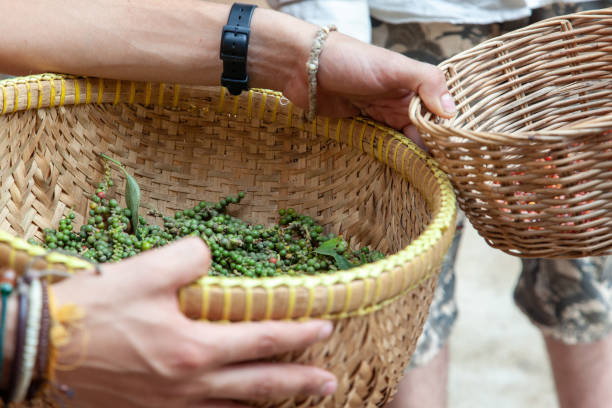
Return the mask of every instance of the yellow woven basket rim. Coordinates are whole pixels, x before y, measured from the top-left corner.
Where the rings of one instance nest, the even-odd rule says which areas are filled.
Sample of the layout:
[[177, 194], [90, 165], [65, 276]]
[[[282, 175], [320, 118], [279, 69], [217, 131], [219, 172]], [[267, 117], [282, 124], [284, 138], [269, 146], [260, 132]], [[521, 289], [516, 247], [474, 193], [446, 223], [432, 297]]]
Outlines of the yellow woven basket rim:
[[[425, 164], [437, 183], [440, 194], [435, 200], [437, 209], [423, 232], [406, 247], [382, 260], [351, 269], [330, 274], [255, 278], [203, 276], [196, 284], [202, 287], [241, 288], [247, 289], [254, 288], [272, 289], [281, 286], [291, 288], [302, 287], [311, 289], [320, 286], [328, 287], [337, 284], [348, 284], [354, 281], [370, 278], [380, 280], [381, 275], [386, 272], [392, 273], [429, 251], [454, 227], [456, 212], [455, 196], [448, 178], [438, 167], [437, 163], [401, 133], [381, 124], [362, 118], [351, 118], [352, 123], [364, 123], [374, 127], [390, 141], [396, 142], [395, 156], [400, 145], [407, 148]], [[134, 94], [136, 85], [140, 83], [48, 73], [0, 80], [1, 107], [0, 116], [26, 110], [58, 107], [81, 104], [127, 103], [136, 105]], [[33, 257], [42, 257], [51, 264], [63, 264], [70, 272], [91, 268], [93, 264], [80, 258], [56, 252], [48, 252], [44, 248], [27, 243], [24, 239], [16, 237], [5, 231], [0, 230], [0, 242], [5, 242], [15, 250], [22, 251]], [[258, 89], [249, 91], [247, 96], [234, 97], [234, 114], [240, 98], [248, 97], [249, 108], [255, 95], [275, 98], [275, 110], [279, 103], [287, 105], [290, 116], [294, 106], [279, 92]], [[145, 104], [167, 105], [163, 92], [169, 85], [159, 83], [159, 99], [152, 96], [153, 83], [145, 83]], [[312, 125], [313, 133], [321, 135], [321, 123], [324, 127], [323, 135], [331, 139], [338, 140], [329, 131], [330, 118], [318, 117], [312, 122], [303, 122], [298, 126]], [[388, 142], [384, 154], [380, 142], [376, 150], [372, 136], [370, 155], [389, 166], [390, 146]], [[338, 315], [337, 317], [368, 313], [395, 299], [400, 295], [388, 299], [382, 299], [374, 305]], [[231, 98], [224, 88], [194, 87], [205, 89], [219, 89], [221, 100], [217, 112], [223, 112], [227, 104], [223, 102], [224, 98]], [[177, 108], [180, 99], [179, 90], [190, 86], [174, 85], [174, 90], [171, 106]], [[127, 84], [131, 89], [128, 101], [120, 100], [121, 87]], [[85, 100], [79, 99], [79, 83], [84, 81], [86, 85]], [[105, 90], [104, 81], [116, 82], [115, 93]], [[73, 81], [76, 85], [76, 95], [70, 95], [66, 84]], [[360, 142], [361, 151], [366, 153], [363, 138]], [[19, 90], [25, 86], [27, 92], [25, 96]], [[421, 281], [430, 276], [423, 276]]]

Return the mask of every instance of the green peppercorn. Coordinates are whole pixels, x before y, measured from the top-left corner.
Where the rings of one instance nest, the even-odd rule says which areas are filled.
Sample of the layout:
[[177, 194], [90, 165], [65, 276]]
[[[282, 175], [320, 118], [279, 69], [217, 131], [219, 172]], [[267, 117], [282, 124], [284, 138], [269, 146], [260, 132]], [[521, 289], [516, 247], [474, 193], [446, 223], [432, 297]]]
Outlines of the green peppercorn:
[[[76, 217], [73, 211], [61, 219], [57, 230], [44, 230], [43, 242], [48, 248], [59, 247], [74, 253], [79, 253], [95, 262], [117, 261], [152, 248], [165, 245], [186, 235], [201, 236], [210, 247], [213, 257], [210, 274], [215, 275], [240, 275], [257, 277], [276, 276], [280, 274], [313, 273], [337, 269], [334, 257], [314, 253], [318, 244], [328, 239], [336, 239], [335, 234], [324, 235], [322, 226], [316, 224], [311, 217], [295, 213], [294, 209], [279, 209], [280, 223], [268, 227], [258, 224], [253, 226], [224, 212], [229, 204], [238, 204], [246, 193], [240, 192], [235, 196], [228, 196], [213, 204], [203, 201], [191, 208], [176, 212], [174, 217], [161, 216], [158, 212], [151, 211], [151, 215], [162, 217], [162, 226], [147, 223], [143, 216], [139, 216], [140, 226], [137, 236], [129, 231], [131, 212], [127, 208], [121, 209], [116, 199], [106, 196], [106, 188], [103, 184], [91, 198], [89, 209], [90, 217], [77, 234], [73, 229], [73, 221]], [[349, 251], [347, 241], [340, 240], [336, 247], [336, 252], [343, 255], [350, 263], [359, 264], [380, 259], [385, 256], [376, 250], [371, 252], [365, 247], [357, 251]]]

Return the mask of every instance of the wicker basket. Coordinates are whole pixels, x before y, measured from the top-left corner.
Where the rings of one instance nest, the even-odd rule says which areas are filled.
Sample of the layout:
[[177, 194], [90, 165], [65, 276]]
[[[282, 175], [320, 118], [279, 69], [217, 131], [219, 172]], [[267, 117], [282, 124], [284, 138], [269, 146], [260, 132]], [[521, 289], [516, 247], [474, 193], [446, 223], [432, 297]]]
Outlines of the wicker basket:
[[609, 254], [612, 246], [612, 9], [604, 9], [550, 19], [487, 41], [444, 62], [440, 67], [446, 73], [448, 85], [458, 105], [459, 114], [451, 120], [441, 120], [425, 110], [417, 97], [410, 106], [410, 115], [434, 157], [451, 179], [460, 205], [473, 225], [491, 246], [522, 257], [562, 258]]
[[[246, 198], [234, 214], [259, 224], [275, 221], [278, 208], [290, 207], [316, 218], [328, 232], [343, 233], [352, 245], [369, 245], [391, 255], [382, 261], [330, 275], [258, 279], [205, 277], [180, 291], [180, 307], [189, 318], [216, 321], [239, 321], [320, 317], [336, 320], [333, 338], [301, 352], [277, 357], [281, 360], [313, 364], [330, 369], [340, 378], [337, 394], [324, 398], [309, 398], [262, 404], [268, 407], [380, 407], [390, 399], [412, 353], [428, 311], [441, 262], [454, 234], [455, 200], [450, 184], [434, 162], [397, 132], [364, 119], [332, 120], [320, 117], [312, 123], [303, 121], [303, 112], [277, 93], [257, 90], [233, 98], [222, 89], [44, 75], [1, 81], [0, 147], [6, 153], [0, 165], [0, 266], [11, 264], [20, 272], [31, 257], [45, 252], [22, 239], [40, 236], [40, 229], [56, 226], [61, 216], [74, 208], [77, 224], [83, 222], [92, 188], [103, 176], [104, 168], [96, 153], [105, 152], [122, 161], [142, 186], [142, 204], [169, 214], [203, 200], [212, 200], [246, 189]], [[45, 260], [55, 268], [75, 270], [91, 267], [86, 261], [51, 252]], [[113, 178], [122, 186], [122, 175], [115, 171]]]

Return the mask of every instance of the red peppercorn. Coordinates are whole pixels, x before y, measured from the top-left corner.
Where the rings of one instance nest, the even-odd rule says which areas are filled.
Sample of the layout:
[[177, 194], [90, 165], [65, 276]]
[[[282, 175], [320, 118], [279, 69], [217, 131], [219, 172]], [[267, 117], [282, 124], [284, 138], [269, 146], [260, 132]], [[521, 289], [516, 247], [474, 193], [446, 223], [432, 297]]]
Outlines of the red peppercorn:
[[270, 257], [269, 260], [269, 262], [275, 264], [277, 263], [277, 259], [274, 257]]
[[98, 192], [97, 195], [100, 199], [104, 199], [105, 197], [105, 192], [101, 191], [102, 192]]

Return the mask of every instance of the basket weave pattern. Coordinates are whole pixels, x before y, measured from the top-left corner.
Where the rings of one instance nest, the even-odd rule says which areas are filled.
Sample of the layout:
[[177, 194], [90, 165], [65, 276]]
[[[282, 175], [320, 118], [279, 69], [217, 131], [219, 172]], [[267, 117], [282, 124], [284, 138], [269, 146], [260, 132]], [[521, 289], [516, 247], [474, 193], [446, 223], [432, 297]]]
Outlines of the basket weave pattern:
[[[86, 261], [56, 253], [44, 254], [44, 250], [27, 244], [21, 239], [40, 235], [39, 229], [54, 226], [72, 207], [77, 214], [77, 224], [83, 222], [92, 188], [103, 176], [104, 167], [96, 154], [104, 152], [120, 160], [137, 179], [142, 189], [142, 203], [167, 215], [203, 200], [215, 200], [225, 195], [246, 191], [245, 201], [232, 214], [254, 222], [267, 223], [275, 220], [278, 209], [292, 207], [322, 223], [326, 232], [342, 233], [352, 245], [369, 245], [391, 255], [381, 262], [330, 275], [257, 279], [205, 277], [179, 291], [180, 308], [189, 318], [216, 321], [239, 321], [323, 317], [337, 320], [332, 340], [300, 352], [278, 358], [327, 367], [341, 378], [339, 392], [323, 400], [291, 400], [269, 403], [265, 406], [376, 407], [390, 398], [411, 355], [426, 316], [441, 263], [453, 235], [455, 210], [452, 188], [436, 164], [395, 131], [362, 119], [334, 120], [319, 118], [312, 122], [303, 121], [303, 112], [277, 93], [256, 90], [235, 98], [220, 89], [46, 75], [0, 81], [0, 145], [10, 156], [0, 163], [0, 265], [10, 265], [20, 272], [32, 256], [41, 255], [40, 265], [74, 271], [91, 267]], [[115, 185], [122, 186], [123, 175], [114, 171]], [[122, 198], [121, 187], [115, 193]]]
[[549, 19], [487, 41], [440, 64], [460, 112], [451, 120], [441, 120], [425, 110], [417, 97], [411, 104], [410, 115], [436, 160], [449, 175], [457, 193], [459, 204], [477, 230], [492, 246], [522, 257], [575, 257], [608, 254], [612, 249], [612, 17], [612, 9], [603, 9]]

